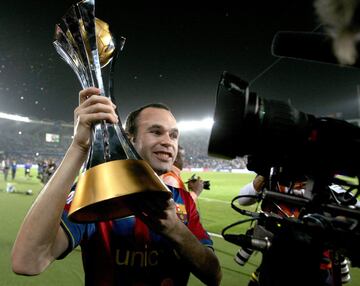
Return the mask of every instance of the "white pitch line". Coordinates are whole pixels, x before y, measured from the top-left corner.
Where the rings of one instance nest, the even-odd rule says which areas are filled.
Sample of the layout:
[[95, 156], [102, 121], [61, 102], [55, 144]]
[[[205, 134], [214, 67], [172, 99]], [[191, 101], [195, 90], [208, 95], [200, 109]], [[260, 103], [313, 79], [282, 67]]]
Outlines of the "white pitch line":
[[231, 203], [229, 201], [225, 201], [216, 199], [208, 198], [201, 197], [197, 199], [201, 200], [210, 201], [222, 203], [230, 205]]
[[208, 232], [209, 235], [212, 236], [220, 238], [224, 239], [223, 238], [223, 236], [219, 234], [213, 233]]

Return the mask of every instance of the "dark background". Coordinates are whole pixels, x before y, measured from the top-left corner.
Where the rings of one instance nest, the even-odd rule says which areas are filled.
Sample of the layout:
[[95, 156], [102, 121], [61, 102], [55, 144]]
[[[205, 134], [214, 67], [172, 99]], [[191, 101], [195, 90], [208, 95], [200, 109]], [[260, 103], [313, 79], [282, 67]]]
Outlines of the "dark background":
[[[213, 115], [217, 85], [221, 72], [227, 70], [250, 82], [252, 90], [262, 97], [290, 101], [298, 109], [318, 116], [333, 115], [347, 119], [359, 117], [359, 102], [357, 92], [358, 79], [360, 74], [358, 69], [291, 59], [279, 59], [271, 54], [271, 43], [275, 33], [282, 30], [299, 31], [314, 31], [319, 25], [311, 1], [302, 0], [288, 1], [237, 1], [238, 6], [224, 2], [213, 5], [197, 1], [171, 1], [165, 2], [147, 1], [156, 4], [150, 5], [145, 2], [135, 2], [131, 5], [124, 5], [126, 1], [98, 0], [96, 4], [96, 16], [107, 22], [116, 37], [123, 36], [127, 38], [125, 47], [117, 62], [115, 80], [115, 95], [122, 120], [130, 110], [146, 103], [161, 102], [168, 104], [179, 120], [198, 119]], [[77, 104], [77, 96], [80, 86], [73, 71], [59, 57], [52, 45], [55, 24], [75, 1], [24, 1], [14, 0], [1, 3], [0, 18], [0, 112], [14, 113], [39, 119], [72, 121], [73, 110]]]

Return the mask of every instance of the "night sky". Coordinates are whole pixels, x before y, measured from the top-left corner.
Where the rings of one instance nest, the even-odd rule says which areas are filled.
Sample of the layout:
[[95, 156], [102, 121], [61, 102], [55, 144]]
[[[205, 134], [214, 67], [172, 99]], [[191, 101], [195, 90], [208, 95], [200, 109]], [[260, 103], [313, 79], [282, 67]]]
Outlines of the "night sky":
[[[312, 7], [312, 1], [299, 0], [293, 1], [238, 1], [240, 6], [236, 8], [232, 5], [209, 6], [205, 2], [185, 1], [169, 1], [164, 5], [149, 6], [137, 1], [131, 7], [121, 4], [129, 1], [96, 0], [96, 16], [108, 23], [115, 37], [124, 36], [127, 40], [123, 51], [117, 60], [115, 79], [115, 95], [122, 120], [128, 112], [141, 105], [152, 102], [162, 102], [169, 105], [179, 120], [204, 118], [213, 114], [217, 85], [222, 71], [227, 70], [252, 83], [250, 88], [263, 98], [290, 101], [297, 109], [319, 116], [339, 114], [346, 119], [358, 117], [357, 84], [360, 84], [360, 73], [358, 69], [292, 59], [279, 59], [271, 54], [271, 40], [277, 31], [312, 31], [319, 25]], [[1, 3], [0, 18], [0, 112], [14, 113], [39, 119], [72, 121], [73, 110], [77, 104], [77, 94], [81, 87], [75, 75], [68, 65], [60, 59], [52, 44], [55, 25], [74, 1], [26, 1], [12, 0]], [[269, 71], [261, 73], [272, 65]]]

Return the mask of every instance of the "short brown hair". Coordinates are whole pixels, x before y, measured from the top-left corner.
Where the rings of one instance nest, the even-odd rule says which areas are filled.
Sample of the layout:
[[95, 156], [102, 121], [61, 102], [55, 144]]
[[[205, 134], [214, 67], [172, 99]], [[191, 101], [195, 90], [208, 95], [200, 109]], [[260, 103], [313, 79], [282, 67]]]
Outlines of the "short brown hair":
[[131, 112], [127, 117], [125, 125], [125, 130], [128, 135], [133, 136], [136, 134], [138, 126], [137, 125], [137, 119], [142, 110], [146, 109], [147, 108], [154, 108], [163, 109], [168, 111], [171, 112], [170, 108], [166, 105], [161, 103], [152, 103], [141, 107]]

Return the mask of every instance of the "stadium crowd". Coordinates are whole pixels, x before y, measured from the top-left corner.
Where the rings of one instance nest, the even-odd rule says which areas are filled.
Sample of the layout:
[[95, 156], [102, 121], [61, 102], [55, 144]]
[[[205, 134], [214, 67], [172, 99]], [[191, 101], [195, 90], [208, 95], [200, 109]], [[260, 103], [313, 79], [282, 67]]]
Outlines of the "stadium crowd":
[[[64, 123], [37, 123], [17, 122], [0, 118], [0, 130], [2, 135], [0, 138], [0, 159], [4, 160], [8, 158], [17, 162], [24, 165], [28, 162], [34, 165], [41, 166], [46, 161], [54, 161], [56, 165], [64, 155], [71, 141], [73, 129]], [[242, 158], [237, 158], [233, 160], [225, 160], [209, 157], [207, 153], [207, 149], [210, 132], [205, 130], [199, 131], [184, 131], [181, 135], [179, 144], [185, 148], [185, 160], [184, 169], [199, 168], [203, 168], [204, 170], [225, 171], [230, 171], [234, 169], [242, 169], [246, 168], [246, 161]], [[47, 133], [55, 134], [59, 134], [60, 138], [59, 142], [47, 142], [45, 139]]]

